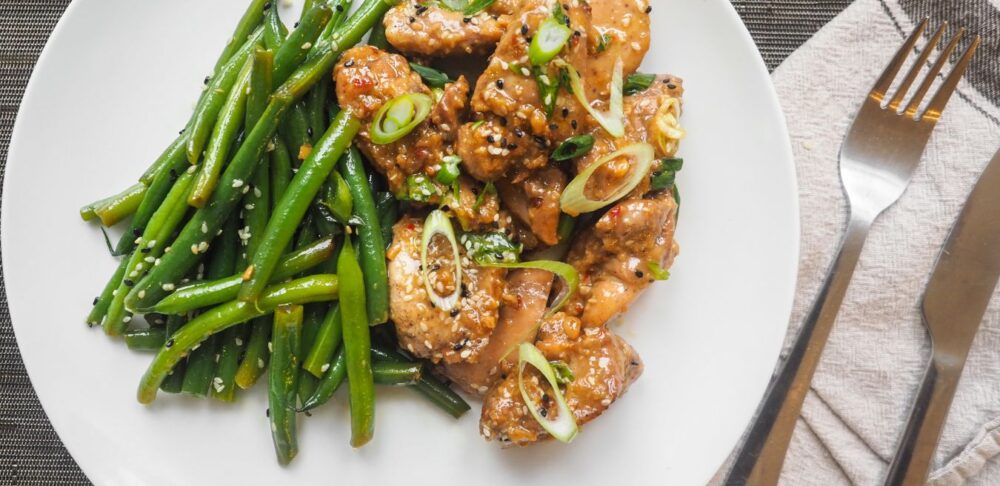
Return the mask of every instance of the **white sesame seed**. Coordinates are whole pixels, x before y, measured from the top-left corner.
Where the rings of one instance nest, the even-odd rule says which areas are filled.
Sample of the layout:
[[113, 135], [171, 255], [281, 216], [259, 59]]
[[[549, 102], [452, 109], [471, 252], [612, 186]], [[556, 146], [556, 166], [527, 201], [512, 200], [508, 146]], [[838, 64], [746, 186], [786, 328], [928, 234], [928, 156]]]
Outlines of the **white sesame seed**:
[[145, 290], [140, 290], [138, 293], [138, 297], [141, 299], [145, 297], [146, 293]]
[[232, 187], [234, 188], [238, 188], [242, 187], [244, 183], [243, 180], [239, 179], [234, 179], [234, 180], [232, 183]]
[[262, 197], [262, 193], [260, 189], [258, 187], [254, 187], [254, 195], [259, 198]]
[[144, 261], [148, 263], [152, 263], [155, 262], [155, 258], [151, 256], [147, 256], [149, 257], [144, 258]]
[[250, 188], [250, 186], [245, 186], [242, 191], [242, 194], [247, 194], [249, 192]]
[[471, 350], [469, 349], [465, 349], [460, 353], [460, 357], [463, 359], [465, 359], [469, 358], [470, 355], [471, 357]]
[[330, 368], [330, 364], [328, 362], [321, 367], [321, 372], [325, 372], [324, 373]]
[[265, 366], [265, 364], [262, 358], [258, 358], [257, 362], [258, 368], [264, 368]]
[[273, 343], [269, 341], [268, 344], [268, 350], [271, 352], [273, 352]]
[[255, 207], [255, 205], [251, 203], [250, 204], [246, 204], [245, 207], [246, 210], [253, 210]]
[[199, 253], [200, 252], [204, 252], [208, 250], [209, 246], [210, 245], [206, 242], [204, 241], [198, 244]]
[[147, 243], [147, 248], [152, 248], [156, 246], [156, 240], [152, 240]]
[[191, 251], [193, 254], [197, 254], [199, 253], [197, 244], [193, 244], [191, 247]]
[[139, 274], [138, 271], [132, 271], [129, 275], [129, 276], [135, 278], [133, 277], [138, 277]]
[[301, 46], [303, 50], [307, 50], [311, 48], [312, 47], [312, 43], [310, 42], [306, 42]]
[[204, 233], [208, 233], [208, 227], [207, 222], [203, 222], [201, 226], [201, 231]]
[[241, 338], [237, 337], [236, 339], [235, 337], [235, 343], [237, 346], [241, 346], [243, 345], [243, 341]]
[[174, 290], [175, 289], [175, 285], [171, 283], [166, 283], [162, 285], [162, 289], [165, 291], [170, 292]]
[[132, 316], [131, 315], [127, 315], [121, 320], [126, 323], [130, 322], [132, 320]]

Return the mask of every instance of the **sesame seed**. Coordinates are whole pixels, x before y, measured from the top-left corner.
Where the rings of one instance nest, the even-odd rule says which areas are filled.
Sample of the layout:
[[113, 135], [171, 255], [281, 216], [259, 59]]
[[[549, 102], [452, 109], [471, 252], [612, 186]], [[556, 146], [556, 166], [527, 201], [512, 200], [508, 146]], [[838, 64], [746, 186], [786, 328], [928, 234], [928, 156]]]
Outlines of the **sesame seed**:
[[307, 42], [303, 44], [302, 45], [301, 47], [303, 50], [307, 50], [311, 48], [312, 47], [312, 43], [311, 42]]
[[138, 297], [141, 299], [145, 297], [146, 293], [145, 290], [140, 290], [138, 293]]
[[234, 179], [232, 183], [232, 187], [235, 188], [239, 188], [243, 186], [244, 185], [244, 181], [240, 179]]
[[201, 231], [204, 233], [208, 233], [208, 227], [207, 222], [203, 222], [201, 226]]
[[321, 367], [321, 372], [325, 372], [324, 373], [330, 368], [330, 364], [328, 362]]
[[265, 367], [265, 363], [263, 359], [262, 358], [258, 358], [257, 362], [258, 368], [263, 368]]
[[170, 292], [174, 290], [175, 289], [175, 285], [171, 283], [166, 283], [162, 285], [162, 289], [165, 291]]
[[237, 346], [241, 346], [243, 345], [243, 341], [241, 338], [237, 337], [235, 339], [235, 343]]

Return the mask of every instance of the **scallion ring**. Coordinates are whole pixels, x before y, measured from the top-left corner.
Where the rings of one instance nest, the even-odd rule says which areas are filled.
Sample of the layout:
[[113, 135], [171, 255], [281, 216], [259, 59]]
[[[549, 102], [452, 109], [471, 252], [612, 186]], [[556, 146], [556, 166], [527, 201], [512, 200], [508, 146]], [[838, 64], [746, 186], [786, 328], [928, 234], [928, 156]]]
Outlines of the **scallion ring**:
[[[447, 312], [457, 308], [461, 291], [462, 271], [459, 248], [454, 229], [447, 215], [442, 210], [434, 210], [427, 217], [424, 224], [421, 246], [421, 261], [422, 277], [430, 300], [437, 307]], [[440, 296], [430, 283], [429, 275], [430, 271], [427, 259], [428, 248], [435, 235], [445, 236], [452, 247], [453, 259], [455, 267], [455, 288], [451, 294], [444, 297]]]
[[540, 24], [539, 28], [532, 40], [528, 51], [529, 59], [532, 65], [539, 66], [549, 62], [559, 54], [565, 46], [573, 34], [573, 30], [568, 27], [554, 18], [548, 18]]
[[574, 159], [586, 154], [592, 149], [595, 139], [592, 135], [580, 135], [569, 138], [563, 141], [551, 155], [551, 159], [555, 161], [564, 161]]
[[624, 64], [620, 57], [615, 64], [610, 89], [609, 111], [601, 112], [595, 109], [587, 98], [582, 80], [577, 70], [570, 64], [561, 61], [560, 66], [565, 68], [569, 78], [571, 90], [578, 101], [591, 116], [611, 135], [616, 138], [620, 138], [625, 135], [623, 90], [623, 76]]
[[408, 134], [427, 118], [431, 111], [433, 104], [433, 99], [428, 95], [421, 93], [408, 93], [395, 98], [384, 104], [376, 114], [370, 128], [370, 135], [373, 143], [381, 145], [392, 143], [402, 138]]
[[554, 300], [552, 306], [544, 313], [544, 318], [548, 318], [560, 310], [577, 291], [579, 287], [580, 281], [579, 273], [572, 265], [563, 262], [550, 260], [537, 260], [512, 263], [502, 263], [476, 262], [479, 266], [510, 269], [537, 269], [547, 271], [555, 275], [563, 280], [565, 284], [561, 291]]
[[[552, 366], [542, 353], [532, 343], [523, 343], [519, 346], [518, 371], [518, 386], [522, 397], [530, 413], [546, 432], [559, 441], [567, 443], [573, 440], [578, 433], [579, 429], [572, 411], [567, 404], [560, 388], [558, 380]], [[551, 420], [541, 415], [538, 406], [527, 392], [524, 383], [524, 372], [526, 364], [531, 364], [544, 376], [551, 386], [559, 414], [555, 420]]]
[[[568, 184], [561, 197], [560, 203], [562, 211], [572, 216], [595, 211], [615, 202], [631, 192], [643, 179], [647, 177], [653, 163], [655, 155], [655, 150], [651, 145], [644, 143], [635, 143], [603, 157], [583, 170]], [[630, 175], [609, 197], [599, 200], [590, 199], [585, 193], [585, 189], [590, 178], [598, 169], [620, 157], [629, 157], [633, 160]]]
[[458, 155], [450, 155], [443, 158], [441, 162], [441, 167], [435, 176], [438, 182], [446, 185], [450, 185], [459, 179], [460, 173], [459, 164], [463, 161]]

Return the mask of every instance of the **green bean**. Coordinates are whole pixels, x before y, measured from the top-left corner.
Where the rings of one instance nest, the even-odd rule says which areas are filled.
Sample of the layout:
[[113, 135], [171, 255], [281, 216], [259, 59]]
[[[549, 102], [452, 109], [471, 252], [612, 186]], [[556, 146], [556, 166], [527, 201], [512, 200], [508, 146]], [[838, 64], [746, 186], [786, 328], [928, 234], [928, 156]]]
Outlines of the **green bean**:
[[160, 350], [147, 370], [141, 381], [137, 396], [140, 403], [150, 403], [156, 398], [156, 390], [172, 368], [188, 354], [192, 348], [209, 337], [230, 327], [273, 312], [279, 306], [336, 300], [337, 279], [331, 275], [315, 275], [308, 277], [269, 287], [262, 296], [256, 306], [237, 301], [226, 303], [203, 313], [191, 321], [170, 338]]
[[327, 120], [324, 112], [325, 108], [324, 103], [329, 97], [332, 78], [328, 77], [321, 80], [307, 93], [305, 101], [305, 112], [308, 123], [307, 135], [309, 135], [311, 144], [315, 144], [319, 139], [320, 135], [326, 131], [327, 127]]
[[287, 465], [298, 453], [296, 422], [296, 412], [297, 381], [301, 348], [301, 331], [303, 315], [302, 305], [282, 305], [275, 310], [272, 336], [273, 350], [269, 368], [269, 382], [268, 391], [269, 413], [273, 441], [279, 464]]
[[[126, 312], [124, 303], [127, 293], [136, 280], [142, 277], [148, 269], [155, 268], [156, 261], [163, 253], [168, 244], [168, 240], [187, 212], [185, 200], [192, 184], [194, 176], [189, 170], [180, 177], [161, 206], [152, 217], [141, 237], [136, 240], [142, 247], [133, 252], [129, 259], [125, 274], [111, 300], [103, 324], [105, 332], [110, 335], [120, 335], [125, 329], [132, 316]], [[168, 287], [166, 291], [173, 290]]]
[[346, 156], [341, 159], [340, 170], [350, 189], [354, 205], [354, 215], [365, 223], [358, 227], [359, 245], [359, 260], [364, 274], [367, 302], [367, 314], [371, 324], [380, 324], [388, 321], [389, 301], [388, 276], [387, 272], [385, 246], [379, 217], [369, 184], [360, 152], [353, 146]]
[[273, 52], [269, 50], [258, 49], [254, 51], [253, 62], [247, 96], [244, 127], [254, 127], [266, 109], [270, 95], [273, 89], [272, 75], [274, 58]]
[[320, 38], [324, 40], [328, 40], [335, 29], [339, 28], [347, 18], [349, 11], [354, 0], [330, 0], [330, 4], [333, 11], [333, 16], [331, 20], [328, 24]]
[[[238, 274], [222, 279], [192, 284], [179, 288], [160, 302], [148, 308], [141, 309], [140, 312], [153, 312], [165, 314], [180, 314], [230, 301], [236, 298], [243, 281], [242, 275]], [[313, 243], [282, 258], [271, 282], [276, 283], [296, 275], [330, 259], [334, 251], [334, 244], [332, 239], [327, 238]]]
[[422, 375], [422, 366], [418, 363], [378, 363], [373, 365], [373, 376], [375, 384], [380, 385], [389, 385], [396, 386], [417, 384]]
[[272, 326], [264, 326], [270, 322], [266, 316], [255, 319], [252, 323], [250, 336], [246, 346], [245, 353], [237, 368], [235, 376], [235, 383], [242, 389], [249, 389], [256, 383], [267, 367], [270, 356], [268, 345], [271, 340]]
[[320, 3], [303, 14], [298, 26], [290, 34], [275, 53], [274, 80], [276, 84], [284, 83], [295, 70], [306, 58], [324, 27], [330, 20], [332, 16], [332, 10], [326, 5]]
[[203, 103], [198, 105], [190, 123], [187, 144], [185, 149], [188, 161], [193, 164], [201, 158], [203, 150], [228, 95], [232, 91], [240, 73], [243, 67], [251, 56], [256, 45], [263, 39], [263, 29], [257, 29], [248, 39], [246, 43], [217, 71], [208, 84]]
[[[426, 373], [421, 375], [417, 383], [410, 387], [422, 395], [437, 406], [457, 419], [471, 409], [470, 405], [460, 396], [443, 383], [431, 375]], [[373, 357], [376, 362], [385, 362], [402, 363], [413, 362], [395, 350], [390, 350], [380, 346], [374, 346], [371, 351]]]
[[212, 73], [219, 73], [228, 60], [238, 52], [240, 46], [247, 38], [251, 37], [252, 33], [261, 23], [266, 12], [268, 5], [274, 3], [270, 0], [252, 0], [248, 6], [244, 14], [240, 20], [232, 36], [218, 59]]
[[[175, 139], [161, 154], [147, 170], [140, 177], [138, 181], [148, 186], [151, 185], [156, 176], [168, 168], [180, 164], [175, 164], [176, 161], [181, 160], [185, 161], [185, 153], [187, 127], [178, 134]], [[202, 103], [200, 96], [198, 104]]]
[[314, 394], [321, 380], [304, 370], [299, 370], [297, 389], [298, 402], [303, 403]]
[[93, 302], [93, 307], [86, 320], [86, 322], [90, 327], [101, 323], [105, 316], [120, 282], [122, 282], [130, 261], [130, 257], [126, 255], [120, 262], [115, 272], [104, 288], [102, 292]]
[[287, 190], [276, 207], [259, 248], [252, 258], [246, 273], [251, 276], [243, 285], [240, 291], [239, 299], [245, 302], [254, 302], [269, 281], [274, 271], [281, 253], [290, 243], [295, 231], [323, 183], [360, 128], [360, 121], [346, 110], [342, 116], [337, 119], [317, 145], [310, 156], [294, 176]]
[[347, 376], [346, 355], [343, 346], [337, 350], [337, 351], [328, 369], [320, 380], [315, 390], [307, 399], [303, 401], [301, 411], [307, 411], [325, 404], [339, 388]]
[[319, 327], [315, 341], [312, 345], [303, 364], [303, 369], [320, 379], [330, 365], [332, 356], [342, 341], [342, 322], [339, 305], [333, 304], [330, 308]]
[[292, 177], [292, 160], [289, 154], [289, 150], [281, 137], [275, 137], [273, 144], [274, 148], [270, 153], [270, 169], [272, 196], [271, 201], [272, 210], [275, 208], [287, 189]]
[[[169, 393], [180, 393], [182, 387], [186, 363], [181, 361], [169, 371], [167, 376], [163, 379], [159, 389]], [[165, 328], [165, 336], [170, 337], [174, 336], [183, 326], [186, 322], [186, 318], [182, 316], [168, 316]]]
[[396, 0], [367, 0], [340, 28], [335, 30], [329, 41], [316, 46], [313, 53], [272, 96], [268, 106], [260, 120], [246, 138], [226, 169], [218, 187], [208, 205], [195, 213], [176, 238], [172, 246], [179, 249], [166, 255], [161, 263], [133, 288], [126, 300], [128, 308], [149, 307], [167, 294], [161, 288], [163, 284], [177, 281], [194, 267], [201, 258], [201, 252], [183, 251], [189, 248], [198, 248], [205, 239], [205, 234], [212, 234], [220, 228], [223, 221], [229, 217], [240, 198], [244, 181], [253, 173], [265, 148], [272, 139], [279, 119], [291, 103], [298, 99], [320, 79], [328, 74], [343, 50], [358, 43], [376, 20], [395, 4]]
[[124, 335], [125, 341], [129, 349], [140, 351], [154, 351], [160, 348], [164, 343], [166, 339], [165, 329], [161, 328], [151, 327], [152, 328], [129, 330]]
[[252, 55], [246, 61], [237, 76], [220, 110], [204, 154], [204, 162], [196, 180], [194, 188], [187, 201], [191, 206], [199, 208], [203, 207], [215, 189], [223, 166], [228, 159], [229, 152], [239, 131], [243, 126], [246, 115], [248, 95], [247, 91], [255, 59]]
[[291, 158], [295, 161], [304, 160], [304, 156], [307, 156], [309, 148], [303, 149], [303, 147], [312, 145], [309, 134], [309, 124], [305, 109], [301, 103], [296, 103], [289, 111], [279, 129], [279, 133], [287, 145]]
[[376, 196], [376, 208], [378, 213], [384, 245], [386, 251], [390, 247], [393, 241], [393, 227], [398, 218], [398, 203], [394, 196], [391, 192], [379, 192]]
[[141, 235], [152, 216], [159, 208], [176, 182], [178, 175], [189, 169], [190, 165], [184, 156], [184, 148], [181, 144], [176, 153], [155, 177], [150, 184], [142, 200], [132, 218], [127, 229], [116, 246], [114, 254], [121, 255], [129, 253], [135, 248], [135, 240], [137, 236]]
[[370, 335], [365, 303], [365, 288], [361, 269], [349, 238], [345, 238], [342, 250], [338, 259], [338, 273], [344, 284], [341, 289], [343, 296], [340, 306], [349, 388], [352, 431], [351, 443], [352, 447], [360, 447], [371, 440], [374, 430], [374, 385], [371, 367]]
[[[312, 304], [306, 310], [306, 314], [303, 321], [302, 338], [302, 362], [313, 347], [326, 313], [331, 305], [323, 304]], [[303, 368], [299, 370], [298, 385], [298, 393], [299, 400], [304, 401], [313, 394], [318, 383], [318, 379]]]
[[284, 42], [288, 32], [287, 28], [281, 20], [276, 6], [272, 6], [265, 15], [264, 24], [264, 44], [267, 49], [273, 51], [277, 51]]
[[134, 213], [140, 204], [148, 187], [144, 183], [139, 182], [120, 193], [84, 206], [80, 211], [81, 216], [84, 221], [89, 221], [95, 218], [99, 218], [103, 226], [110, 227]]

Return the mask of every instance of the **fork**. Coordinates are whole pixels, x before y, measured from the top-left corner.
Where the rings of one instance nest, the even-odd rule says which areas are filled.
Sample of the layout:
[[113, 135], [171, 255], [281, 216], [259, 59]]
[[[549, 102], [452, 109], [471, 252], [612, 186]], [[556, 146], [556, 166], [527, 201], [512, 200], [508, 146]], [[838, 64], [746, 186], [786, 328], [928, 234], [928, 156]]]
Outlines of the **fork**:
[[974, 38], [923, 110], [921, 106], [936, 79], [956, 49], [965, 31], [961, 30], [952, 38], [910, 97], [908, 94], [943, 36], [947, 24], [943, 24], [930, 39], [890, 98], [890, 91], [903, 67], [929, 24], [926, 17], [900, 48], [864, 100], [842, 145], [840, 153], [840, 176], [849, 204], [849, 215], [846, 231], [839, 250], [816, 299], [786, 359], [780, 365], [758, 409], [756, 418], [748, 430], [746, 440], [735, 457], [734, 465], [725, 481], [726, 485], [773, 485], [777, 483], [790, 440], [813, 376], [855, 269], [871, 226], [875, 219], [899, 199], [910, 182], [933, 130], [971, 60], [980, 42], [979, 35]]

